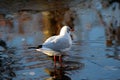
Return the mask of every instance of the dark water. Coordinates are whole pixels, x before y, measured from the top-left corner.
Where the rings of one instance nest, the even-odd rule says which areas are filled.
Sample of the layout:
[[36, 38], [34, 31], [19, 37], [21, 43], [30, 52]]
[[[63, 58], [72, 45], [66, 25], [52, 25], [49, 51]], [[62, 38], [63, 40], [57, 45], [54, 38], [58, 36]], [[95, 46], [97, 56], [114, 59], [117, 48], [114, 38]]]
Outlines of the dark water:
[[9, 49], [9, 50], [4, 52], [0, 52], [0, 59], [2, 63], [1, 64], [2, 67], [0, 69], [2, 73], [0, 73], [1, 80], [120, 80], [120, 50], [117, 50], [116, 47], [107, 48], [104, 43], [100, 42], [95, 42], [93, 43], [92, 41], [86, 42], [84, 41], [80, 43], [73, 44], [72, 49], [68, 52], [65, 54], [69, 54], [63, 57], [63, 63], [64, 67], [63, 68], [59, 67], [59, 63], [57, 63], [57, 67], [54, 67], [54, 63], [52, 58], [45, 55], [43, 53], [37, 52], [34, 50], [25, 48], [21, 49]]

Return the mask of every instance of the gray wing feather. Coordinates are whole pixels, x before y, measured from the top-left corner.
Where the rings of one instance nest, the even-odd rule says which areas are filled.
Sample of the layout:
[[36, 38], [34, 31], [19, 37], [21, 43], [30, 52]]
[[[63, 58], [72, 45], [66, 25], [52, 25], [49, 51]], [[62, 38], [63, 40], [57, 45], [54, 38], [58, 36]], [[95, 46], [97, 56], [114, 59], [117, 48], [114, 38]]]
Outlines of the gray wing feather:
[[53, 37], [48, 38], [43, 45], [43, 46], [51, 49], [56, 51], [60, 51], [66, 48], [69, 48], [70, 47], [69, 40], [66, 38], [62, 38], [57, 36], [53, 36]]

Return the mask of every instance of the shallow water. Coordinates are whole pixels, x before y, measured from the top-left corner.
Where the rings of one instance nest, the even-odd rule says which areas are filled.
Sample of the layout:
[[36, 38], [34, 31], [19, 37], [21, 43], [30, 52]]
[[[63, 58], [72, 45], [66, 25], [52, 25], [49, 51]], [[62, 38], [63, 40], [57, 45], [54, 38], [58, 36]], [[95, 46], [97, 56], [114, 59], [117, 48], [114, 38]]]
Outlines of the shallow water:
[[[63, 68], [60, 67], [59, 63], [57, 63], [57, 67], [54, 66], [54, 63], [52, 58], [45, 55], [45, 54], [38, 52], [37, 52], [33, 49], [29, 49], [25, 48], [21, 49], [9, 49], [9, 50], [5, 52], [1, 52], [2, 56], [2, 61], [3, 61], [7, 63], [4, 63], [4, 70], [2, 74], [1, 72], [2, 80], [119, 80], [120, 78], [120, 73], [119, 75], [120, 69], [120, 53], [119, 55], [120, 50], [118, 50], [116, 51], [114, 47], [108, 48], [101, 42], [95, 42], [90, 41], [86, 42], [85, 41], [81, 41], [81, 43], [76, 43], [72, 46], [71, 50], [66, 53], [67, 55], [63, 57]], [[117, 56], [116, 54], [117, 51]]]

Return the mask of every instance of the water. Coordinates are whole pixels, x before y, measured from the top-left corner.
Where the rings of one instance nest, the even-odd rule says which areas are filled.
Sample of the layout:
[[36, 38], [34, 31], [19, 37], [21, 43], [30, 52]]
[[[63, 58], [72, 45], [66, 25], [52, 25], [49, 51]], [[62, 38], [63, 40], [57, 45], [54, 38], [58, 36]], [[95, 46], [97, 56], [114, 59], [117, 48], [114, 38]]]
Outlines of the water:
[[[0, 52], [0, 53], [2, 57], [1, 59], [3, 62], [2, 66], [3, 66], [4, 70], [2, 71], [1, 69], [1, 80], [119, 80], [120, 78], [120, 73], [119, 75], [120, 69], [120, 61], [119, 63], [120, 58], [120, 54], [117, 55], [117, 59], [116, 57], [115, 59], [114, 48], [115, 47], [107, 48], [103, 43], [99, 42], [94, 43], [96, 42], [89, 41], [85, 42], [86, 41], [81, 41], [81, 43], [76, 43], [72, 46], [71, 50], [66, 53], [67, 55], [63, 57], [63, 68], [59, 67], [59, 63], [57, 63], [57, 67], [54, 67], [54, 63], [52, 58], [42, 53], [36, 51], [32, 49], [22, 48], [24, 49], [18, 49], [12, 48], [5, 52]], [[117, 52], [119, 53], [119, 49]], [[108, 56], [109, 54], [109, 58]]]

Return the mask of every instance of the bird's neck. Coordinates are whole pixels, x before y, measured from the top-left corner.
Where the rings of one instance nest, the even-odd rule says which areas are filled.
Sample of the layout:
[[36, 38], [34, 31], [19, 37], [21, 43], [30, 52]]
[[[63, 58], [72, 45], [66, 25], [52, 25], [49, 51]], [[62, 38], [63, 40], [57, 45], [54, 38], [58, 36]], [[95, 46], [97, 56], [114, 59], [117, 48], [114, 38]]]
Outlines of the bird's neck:
[[72, 39], [70, 35], [71, 34], [69, 34], [66, 32], [60, 32], [59, 36], [60, 35], [62, 37], [64, 37], [69, 40], [69, 43], [72, 44]]
[[66, 37], [64, 38], [70, 39], [71, 37], [69, 36], [71, 35], [66, 32], [60, 32], [60, 34], [58, 34], [62, 37]]

